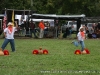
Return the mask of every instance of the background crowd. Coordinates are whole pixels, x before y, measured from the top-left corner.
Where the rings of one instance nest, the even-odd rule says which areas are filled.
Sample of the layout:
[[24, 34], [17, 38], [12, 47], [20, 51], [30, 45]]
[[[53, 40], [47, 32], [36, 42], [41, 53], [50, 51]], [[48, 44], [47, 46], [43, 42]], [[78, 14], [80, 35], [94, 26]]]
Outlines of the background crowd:
[[[21, 36], [25, 36], [37, 38], [48, 38], [61, 36], [59, 35], [62, 34], [62, 38], [72, 38], [73, 30], [72, 32], [72, 27], [67, 27], [65, 31], [62, 33], [62, 31], [61, 26], [57, 25], [53, 27], [51, 27], [49, 22], [48, 21], [44, 22], [42, 19], [41, 21], [37, 23], [31, 20], [29, 23], [29, 27], [26, 22], [25, 20], [23, 24], [22, 22], [22, 25], [19, 26], [18, 35]], [[92, 23], [92, 26], [88, 27], [87, 24], [82, 24], [81, 27], [84, 27], [84, 31], [86, 35], [86, 38], [100, 38], [100, 22], [96, 23]]]

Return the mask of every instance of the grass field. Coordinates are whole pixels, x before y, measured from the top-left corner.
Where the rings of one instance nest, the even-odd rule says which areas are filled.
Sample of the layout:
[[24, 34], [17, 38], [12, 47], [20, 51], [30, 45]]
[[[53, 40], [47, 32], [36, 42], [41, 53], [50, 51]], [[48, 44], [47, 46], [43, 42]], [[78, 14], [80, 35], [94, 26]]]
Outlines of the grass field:
[[[16, 52], [11, 52], [11, 49], [9, 43], [6, 48], [8, 51], [9, 49], [10, 55], [6, 56], [0, 56], [0, 75], [100, 75], [100, 43], [100, 39], [89, 39], [85, 40], [85, 44], [88, 49], [90, 50], [90, 54], [84, 55], [75, 55], [74, 52], [76, 49], [80, 49], [80, 47], [76, 47], [73, 45], [71, 43], [72, 40], [62, 39], [15, 39], [16, 48]], [[48, 55], [33, 55], [32, 52], [35, 49], [39, 49], [39, 47], [43, 47], [41, 48], [46, 49], [50, 52], [49, 53]], [[0, 39], [0, 46], [1, 46], [4, 40], [5, 39]]]

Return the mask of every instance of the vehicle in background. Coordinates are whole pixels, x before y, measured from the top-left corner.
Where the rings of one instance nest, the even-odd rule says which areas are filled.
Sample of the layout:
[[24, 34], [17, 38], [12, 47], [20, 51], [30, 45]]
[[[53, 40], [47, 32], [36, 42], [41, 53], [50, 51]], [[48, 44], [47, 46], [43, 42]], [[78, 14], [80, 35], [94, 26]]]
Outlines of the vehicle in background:
[[63, 32], [66, 31], [66, 28], [70, 28], [71, 27], [72, 28], [72, 32], [76, 32], [77, 30], [77, 21], [67, 21], [65, 25], [62, 26], [62, 30]]
[[87, 28], [91, 28], [93, 25], [93, 23], [87, 23]]
[[68, 29], [70, 27], [71, 27], [73, 32], [76, 32], [77, 30], [77, 21], [68, 21], [67, 24]]

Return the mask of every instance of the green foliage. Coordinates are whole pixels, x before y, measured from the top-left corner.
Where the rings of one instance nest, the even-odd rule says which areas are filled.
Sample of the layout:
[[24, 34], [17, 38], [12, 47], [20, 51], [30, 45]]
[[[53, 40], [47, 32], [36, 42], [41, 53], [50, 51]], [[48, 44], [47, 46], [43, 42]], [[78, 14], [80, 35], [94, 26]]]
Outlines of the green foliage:
[[13, 9], [29, 9], [37, 11], [37, 13], [48, 14], [61, 14], [59, 15], [63, 14], [61, 15], [68, 14], [85, 14], [87, 16], [100, 16], [100, 7], [99, 9], [100, 5], [100, 1], [98, 0], [41, 0], [43, 1], [39, 0], [15, 0], [17, 1], [13, 0], [11, 1], [9, 0], [3, 0], [2, 2], [1, 0], [0, 7], [1, 12], [0, 10], [1, 13], [2, 9], [6, 8]]

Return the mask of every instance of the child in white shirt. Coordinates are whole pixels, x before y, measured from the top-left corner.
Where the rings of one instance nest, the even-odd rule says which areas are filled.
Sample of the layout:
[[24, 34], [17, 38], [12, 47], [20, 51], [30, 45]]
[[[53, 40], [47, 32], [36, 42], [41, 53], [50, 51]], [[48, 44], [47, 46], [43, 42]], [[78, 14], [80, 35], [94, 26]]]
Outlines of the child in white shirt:
[[82, 49], [80, 50], [83, 52], [85, 48], [84, 40], [85, 38], [84, 28], [82, 26], [79, 30], [78, 34], [77, 35], [77, 39], [78, 41], [71, 42], [74, 44], [74, 45], [78, 47], [80, 43]]
[[4, 33], [5, 39], [1, 47], [1, 48], [3, 51], [9, 42], [10, 42], [11, 48], [13, 53], [15, 51], [15, 47], [14, 38], [14, 32], [17, 30], [18, 26], [16, 21], [15, 23], [16, 27], [13, 26], [12, 22], [9, 22], [8, 25], [8, 27], [4, 29]]

